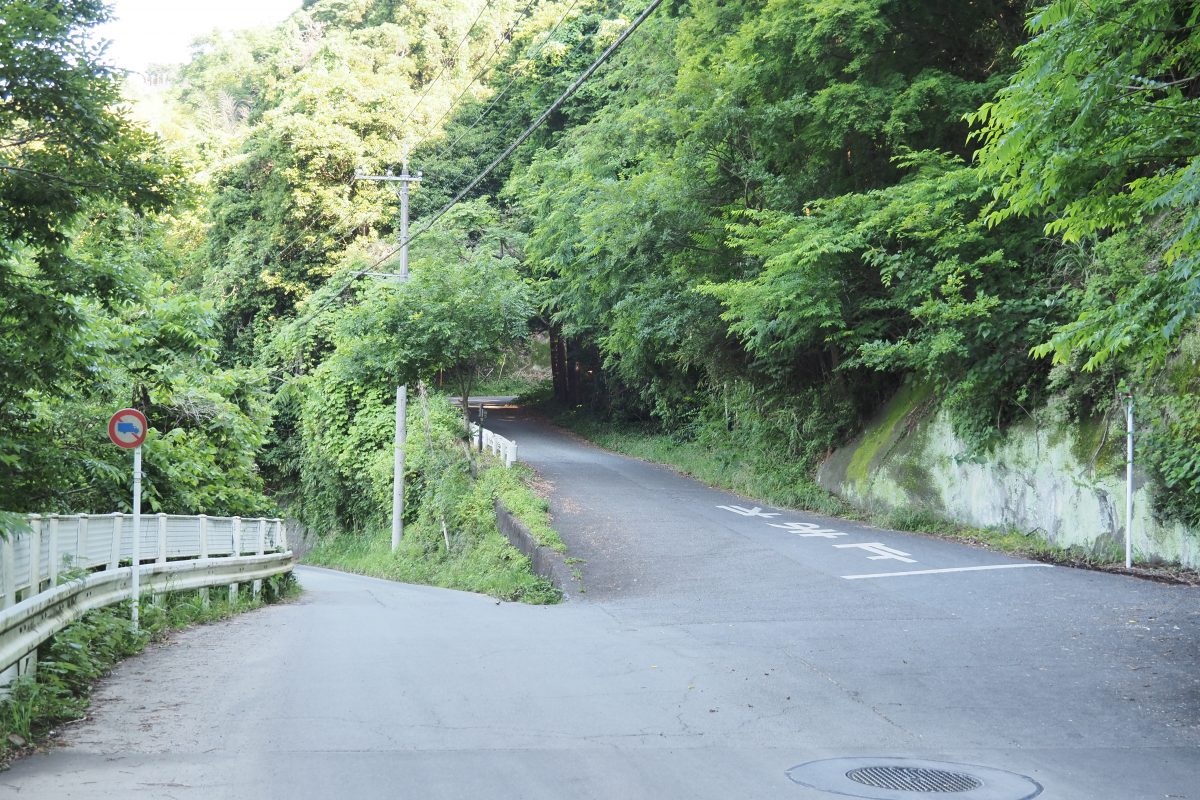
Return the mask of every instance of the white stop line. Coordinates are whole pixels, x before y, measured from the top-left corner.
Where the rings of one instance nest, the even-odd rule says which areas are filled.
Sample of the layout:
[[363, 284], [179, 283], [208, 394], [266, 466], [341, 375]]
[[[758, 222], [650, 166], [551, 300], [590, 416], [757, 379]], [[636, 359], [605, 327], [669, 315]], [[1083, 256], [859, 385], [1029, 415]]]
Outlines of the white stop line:
[[883, 573], [848, 575], [840, 576], [844, 579], [849, 580], [895, 577], [905, 576], [993, 570], [1027, 568], [1053, 568], [1053, 565], [1037, 563], [1023, 563], [1021, 564], [1011, 564], [917, 570]]

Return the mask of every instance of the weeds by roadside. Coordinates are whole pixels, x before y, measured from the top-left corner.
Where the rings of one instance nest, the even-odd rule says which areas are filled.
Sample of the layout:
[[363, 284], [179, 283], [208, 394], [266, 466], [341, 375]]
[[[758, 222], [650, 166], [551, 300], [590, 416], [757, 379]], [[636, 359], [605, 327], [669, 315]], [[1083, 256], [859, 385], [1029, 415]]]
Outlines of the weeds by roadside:
[[383, 514], [376, 512], [361, 530], [327, 530], [304, 559], [308, 563], [393, 580], [485, 593], [501, 599], [538, 604], [555, 603], [562, 597], [550, 581], [534, 573], [528, 558], [510, 545], [497, 526], [494, 501], [498, 499], [529, 528], [539, 543], [561, 552], [565, 546], [550, 524], [547, 502], [533, 491], [534, 475], [529, 468], [518, 464], [508, 468], [490, 453], [469, 453], [459, 409], [453, 408], [445, 397], [434, 395], [420, 413], [418, 425], [411, 425], [406, 454], [405, 526], [403, 540], [395, 553], [391, 549], [391, 532]]
[[436, 509], [430, 502], [407, 527], [399, 548], [392, 552], [390, 528], [325, 536], [305, 557], [305, 563], [388, 579], [484, 593], [504, 600], [543, 604], [559, 602], [561, 595], [551, 582], [533, 572], [528, 558], [511, 546], [497, 528], [493, 500], [497, 498], [527, 525], [539, 542], [561, 552], [566, 548], [549, 523], [548, 505], [525, 484], [533, 476], [529, 468], [516, 465], [508, 469], [489, 457], [482, 457], [478, 479], [470, 480], [465, 473], [451, 486], [444, 483], [437, 493]]

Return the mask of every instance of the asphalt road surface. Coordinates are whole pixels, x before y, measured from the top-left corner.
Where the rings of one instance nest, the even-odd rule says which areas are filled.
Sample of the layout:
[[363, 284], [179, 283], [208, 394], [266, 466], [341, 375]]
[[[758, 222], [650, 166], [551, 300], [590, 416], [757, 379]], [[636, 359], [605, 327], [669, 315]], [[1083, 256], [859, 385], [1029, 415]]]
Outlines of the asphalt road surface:
[[[979, 785], [934, 793], [851, 786], [860, 795], [890, 800], [933, 796], [971, 800], [1016, 800], [1038, 790], [1053, 800], [1200, 799], [1200, 612], [1197, 589], [1024, 562], [961, 545], [753, 504], [652, 465], [605, 453], [517, 411], [493, 410], [487, 426], [512, 439], [553, 488], [553, 516], [582, 574], [582, 591], [557, 607], [527, 607], [460, 592], [409, 586], [308, 568], [298, 572], [306, 591], [299, 600], [191, 631], [122, 665], [99, 689], [92, 719], [66, 728], [60, 745], [0, 775], [0, 798], [605, 798], [835, 799], [802, 765], [840, 757], [888, 767], [894, 758], [950, 762]], [[845, 764], [835, 771], [845, 791]]]

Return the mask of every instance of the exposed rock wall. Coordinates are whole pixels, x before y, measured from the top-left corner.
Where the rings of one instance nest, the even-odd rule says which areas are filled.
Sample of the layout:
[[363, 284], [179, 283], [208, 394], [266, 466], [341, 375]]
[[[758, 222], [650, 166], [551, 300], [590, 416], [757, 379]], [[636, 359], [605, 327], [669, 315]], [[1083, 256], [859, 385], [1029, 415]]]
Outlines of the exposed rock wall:
[[[1036, 534], [1059, 546], [1077, 546], [1098, 552], [1123, 553], [1125, 524], [1124, 419], [1114, 420], [1106, 438], [1103, 422], [1072, 426], [1052, 407], [1041, 412], [1036, 419], [1014, 426], [991, 452], [975, 455], [955, 433], [947, 413], [936, 409], [928, 390], [907, 388], [898, 393], [856, 440], [832, 454], [821, 467], [817, 477], [822, 486], [861, 507], [876, 509], [918, 509], [964, 525], [1013, 529]], [[1200, 568], [1200, 532], [1178, 523], [1155, 519], [1151, 511], [1152, 485], [1135, 470], [1133, 545], [1136, 560], [1172, 562]]]

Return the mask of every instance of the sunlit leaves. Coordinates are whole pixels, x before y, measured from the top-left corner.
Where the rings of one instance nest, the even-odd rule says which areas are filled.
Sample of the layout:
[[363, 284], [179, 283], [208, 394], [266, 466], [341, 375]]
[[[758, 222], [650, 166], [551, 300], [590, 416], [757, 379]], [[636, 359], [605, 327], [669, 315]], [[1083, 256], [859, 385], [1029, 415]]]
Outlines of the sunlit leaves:
[[1034, 351], [1064, 361], [1076, 350], [1086, 353], [1088, 370], [1124, 354], [1159, 366], [1200, 309], [1200, 123], [1200, 8], [1191, 3], [1055, 0], [1032, 15], [1028, 26], [1034, 37], [1017, 51], [1021, 67], [997, 98], [969, 117], [979, 128], [981, 168], [999, 186], [989, 220], [997, 222], [1015, 215], [1051, 215], [1045, 231], [1070, 243], [1098, 239], [1126, 229], [1155, 227], [1163, 236], [1142, 259], [1142, 273], [1101, 303], [1085, 305], [1077, 319], [1059, 329], [1052, 341]]

